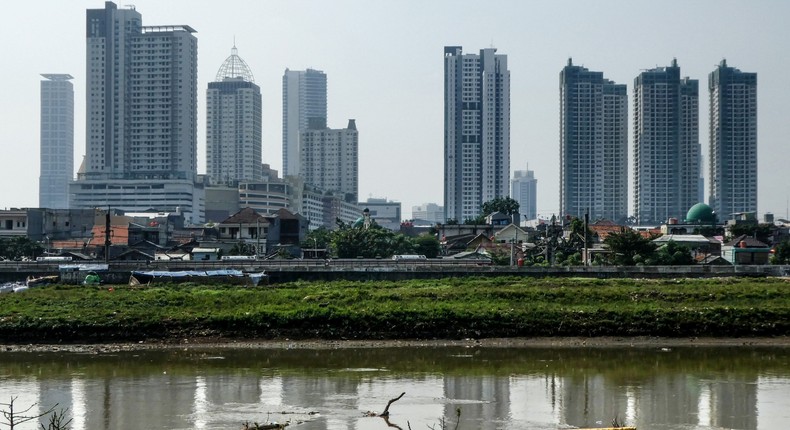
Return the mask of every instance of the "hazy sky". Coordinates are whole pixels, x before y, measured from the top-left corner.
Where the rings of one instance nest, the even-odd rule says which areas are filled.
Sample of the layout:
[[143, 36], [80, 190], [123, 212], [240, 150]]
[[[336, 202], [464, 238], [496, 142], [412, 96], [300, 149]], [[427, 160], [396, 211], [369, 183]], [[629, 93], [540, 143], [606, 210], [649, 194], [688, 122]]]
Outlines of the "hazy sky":
[[[412, 206], [428, 202], [443, 204], [443, 46], [461, 45], [466, 53], [493, 46], [507, 56], [511, 77], [511, 170], [524, 170], [528, 164], [538, 180], [538, 215], [549, 216], [559, 208], [559, 72], [571, 56], [576, 64], [604, 73], [605, 77], [627, 85], [630, 101], [634, 78], [643, 69], [667, 65], [676, 57], [683, 75], [700, 81], [700, 137], [707, 170], [708, 126], [707, 76], [724, 57], [730, 66], [758, 74], [758, 210], [786, 217], [790, 190], [790, 84], [787, 77], [790, 70], [790, 1], [568, 1], [366, 0], [260, 1], [134, 0], [145, 25], [188, 24], [198, 31], [198, 172], [205, 173], [205, 90], [236, 41], [239, 55], [248, 63], [263, 94], [263, 162], [282, 170], [282, 76], [285, 69], [322, 69], [328, 76], [328, 126], [342, 129], [354, 117], [359, 131], [359, 198], [382, 197], [402, 202], [404, 219], [410, 216]], [[0, 207], [38, 207], [40, 73], [68, 73], [75, 77], [75, 172], [85, 153], [85, 9], [105, 7], [102, 1], [39, 0], [4, 4], [0, 29], [0, 81], [4, 86], [0, 100], [0, 185]], [[632, 129], [629, 109], [629, 155]]]

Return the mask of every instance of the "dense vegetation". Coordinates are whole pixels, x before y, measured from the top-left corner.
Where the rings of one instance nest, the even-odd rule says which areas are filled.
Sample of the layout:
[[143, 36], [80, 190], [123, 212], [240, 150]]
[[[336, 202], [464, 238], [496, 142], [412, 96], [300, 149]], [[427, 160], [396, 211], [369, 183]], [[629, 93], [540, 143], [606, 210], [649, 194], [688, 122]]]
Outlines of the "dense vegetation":
[[295, 283], [255, 288], [184, 285], [136, 287], [118, 286], [111, 288], [55, 285], [0, 296], [0, 342], [104, 342], [152, 339], [177, 340], [184, 338], [365, 338], [369, 339], [546, 336], [768, 336], [790, 334], [790, 283], [781, 279], [719, 279], [653, 280], [535, 279], [505, 277], [501, 278], [463, 278], [393, 282], [365, 282]]

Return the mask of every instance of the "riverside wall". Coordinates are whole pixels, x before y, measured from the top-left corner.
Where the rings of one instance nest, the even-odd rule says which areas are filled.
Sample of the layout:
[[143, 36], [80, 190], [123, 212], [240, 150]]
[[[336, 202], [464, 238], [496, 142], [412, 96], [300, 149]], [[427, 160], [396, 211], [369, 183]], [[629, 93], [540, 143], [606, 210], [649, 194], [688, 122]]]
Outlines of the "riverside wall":
[[[133, 270], [212, 270], [232, 268], [252, 272], [265, 272], [269, 277], [270, 284], [297, 281], [329, 281], [338, 280], [367, 281], [371, 280], [392, 281], [415, 279], [433, 279], [470, 276], [491, 277], [505, 276], [546, 277], [627, 278], [669, 278], [749, 277], [790, 276], [790, 266], [769, 265], [709, 266], [611, 266], [525, 267], [480, 265], [472, 263], [452, 263], [429, 260], [420, 262], [396, 262], [389, 260], [307, 260], [216, 262], [181, 261], [173, 262], [110, 262], [107, 269], [98, 272], [104, 284], [127, 284]], [[62, 270], [58, 264], [31, 262], [1, 262], [0, 267], [0, 283], [24, 281], [28, 276], [60, 275], [63, 283], [79, 284], [84, 278], [87, 272], [76, 270]]]

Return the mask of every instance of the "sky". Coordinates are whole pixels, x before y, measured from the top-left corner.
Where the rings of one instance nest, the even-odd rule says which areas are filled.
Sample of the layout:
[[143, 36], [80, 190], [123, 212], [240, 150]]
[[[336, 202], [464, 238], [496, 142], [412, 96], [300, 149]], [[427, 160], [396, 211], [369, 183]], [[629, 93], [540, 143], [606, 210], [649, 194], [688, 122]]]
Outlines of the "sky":
[[[683, 75], [700, 81], [700, 137], [707, 181], [708, 113], [707, 76], [724, 57], [730, 67], [758, 74], [758, 212], [789, 218], [790, 180], [786, 165], [790, 160], [790, 86], [787, 77], [790, 66], [790, 0], [729, 1], [725, 0], [670, 1], [614, 0], [601, 1], [341, 0], [227, 0], [223, 1], [173, 0], [133, 0], [144, 25], [191, 25], [198, 39], [198, 173], [205, 173], [205, 91], [235, 44], [261, 88], [263, 108], [263, 162], [282, 172], [282, 76], [285, 70], [322, 69], [328, 77], [328, 127], [341, 129], [354, 117], [359, 131], [359, 198], [363, 201], [370, 197], [401, 201], [404, 219], [410, 218], [412, 206], [430, 202], [443, 205], [443, 46], [463, 46], [465, 54], [493, 46], [507, 56], [511, 79], [511, 170], [533, 169], [538, 182], [538, 216], [549, 217], [559, 209], [559, 73], [569, 59], [626, 86], [631, 100], [634, 79], [642, 70], [669, 65], [675, 57]], [[68, 73], [75, 77], [75, 173], [85, 153], [85, 9], [103, 9], [104, 1], [40, 0], [33, 2], [4, 3], [0, 29], [0, 81], [4, 86], [0, 100], [0, 187], [0, 208], [38, 207], [40, 82], [42, 73]], [[631, 158], [633, 108], [629, 107], [629, 165]]]

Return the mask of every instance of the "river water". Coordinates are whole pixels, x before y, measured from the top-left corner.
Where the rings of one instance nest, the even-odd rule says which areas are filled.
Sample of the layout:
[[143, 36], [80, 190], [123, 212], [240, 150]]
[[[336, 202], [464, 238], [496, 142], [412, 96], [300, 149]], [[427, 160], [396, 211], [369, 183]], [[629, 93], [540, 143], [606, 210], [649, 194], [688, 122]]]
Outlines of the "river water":
[[[429, 429], [549, 429], [610, 426], [613, 419], [640, 429], [780, 429], [790, 427], [790, 347], [734, 347], [628, 348], [498, 348], [420, 347], [341, 349], [233, 349], [229, 348], [140, 351], [115, 353], [0, 352], [0, 403], [8, 403], [13, 395], [15, 410], [33, 406], [28, 415], [56, 404], [68, 409], [72, 430], [119, 429], [241, 429], [243, 422], [290, 422], [288, 429], [320, 430]], [[400, 393], [406, 394], [390, 406], [390, 418], [364, 417], [363, 411], [380, 412]], [[20, 430], [38, 428], [38, 422], [15, 427]], [[7, 429], [6, 420], [0, 417], [0, 429]]]

